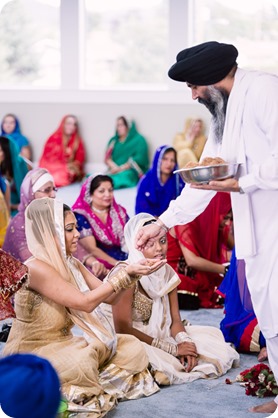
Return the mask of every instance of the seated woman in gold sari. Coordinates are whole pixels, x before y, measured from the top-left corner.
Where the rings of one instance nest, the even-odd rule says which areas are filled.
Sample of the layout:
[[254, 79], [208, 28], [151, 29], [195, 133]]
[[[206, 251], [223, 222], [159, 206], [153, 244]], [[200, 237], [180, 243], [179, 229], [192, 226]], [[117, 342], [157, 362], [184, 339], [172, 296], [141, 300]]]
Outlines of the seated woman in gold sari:
[[[69, 411], [93, 413], [95, 418], [101, 416], [114, 407], [118, 399], [134, 399], [144, 395], [150, 395], [156, 392], [158, 388], [147, 369], [148, 359], [143, 346], [134, 336], [116, 334], [98, 305], [103, 301], [113, 303], [120, 297], [122, 290], [131, 286], [144, 274], [155, 271], [165, 263], [161, 260], [141, 260], [134, 264], [121, 263], [111, 271], [106, 283], [101, 282], [86, 269], [72, 254], [76, 249], [79, 236], [74, 215], [69, 208], [56, 199], [43, 198], [33, 200], [26, 210], [26, 230], [27, 244], [33, 256], [26, 261], [30, 274], [29, 283], [16, 294], [15, 303], [16, 317], [4, 350], [4, 355], [26, 352], [32, 353], [48, 359], [56, 370], [61, 381], [63, 394], [69, 402]], [[74, 324], [78, 326], [85, 332], [87, 338], [75, 336], [70, 332]]]

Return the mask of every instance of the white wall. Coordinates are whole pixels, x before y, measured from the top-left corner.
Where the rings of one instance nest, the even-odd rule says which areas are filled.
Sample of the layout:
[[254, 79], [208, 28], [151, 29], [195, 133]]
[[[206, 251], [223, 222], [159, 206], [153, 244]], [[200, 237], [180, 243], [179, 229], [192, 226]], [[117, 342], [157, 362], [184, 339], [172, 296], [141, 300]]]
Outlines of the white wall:
[[0, 116], [1, 120], [6, 113], [14, 113], [20, 120], [22, 133], [30, 139], [33, 149], [35, 162], [39, 159], [46, 139], [57, 127], [62, 117], [66, 114], [71, 113], [77, 115], [80, 125], [81, 134], [84, 140], [87, 152], [87, 162], [95, 163], [103, 161], [105, 147], [110, 137], [114, 135], [115, 129], [115, 121], [118, 116], [122, 115], [135, 120], [139, 131], [146, 139], [150, 146], [150, 157], [152, 157], [155, 150], [161, 144], [171, 144], [175, 133], [182, 130], [186, 117], [201, 117], [208, 128], [210, 115], [204, 106], [195, 102], [185, 103], [149, 103], [142, 102], [138, 104], [125, 102], [101, 103], [73, 103], [31, 102], [27, 99], [27, 103], [14, 101], [0, 102]]

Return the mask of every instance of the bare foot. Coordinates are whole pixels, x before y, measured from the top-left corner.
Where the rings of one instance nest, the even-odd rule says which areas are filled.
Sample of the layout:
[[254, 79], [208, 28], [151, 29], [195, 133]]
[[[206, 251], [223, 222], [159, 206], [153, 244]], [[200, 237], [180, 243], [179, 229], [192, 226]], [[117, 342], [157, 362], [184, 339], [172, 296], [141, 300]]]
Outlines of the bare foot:
[[250, 413], [251, 412], [258, 413], [273, 413], [276, 411], [277, 405], [274, 401], [271, 401], [269, 402], [249, 408]]
[[261, 362], [266, 361], [268, 357], [267, 352], [267, 348], [265, 347], [263, 347], [260, 351], [257, 358], [258, 358], [258, 361]]

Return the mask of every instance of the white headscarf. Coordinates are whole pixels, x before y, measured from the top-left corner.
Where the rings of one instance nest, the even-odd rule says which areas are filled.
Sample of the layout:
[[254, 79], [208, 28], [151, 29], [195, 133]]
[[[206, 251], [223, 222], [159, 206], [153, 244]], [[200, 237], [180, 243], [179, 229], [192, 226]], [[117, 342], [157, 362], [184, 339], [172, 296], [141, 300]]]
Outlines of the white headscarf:
[[[170, 310], [168, 295], [171, 291], [177, 287], [180, 282], [179, 278], [175, 271], [167, 264], [155, 272], [149, 275], [140, 277], [140, 283], [146, 293], [153, 301], [152, 313], [148, 325], [148, 334], [155, 337], [161, 338], [165, 338], [170, 335], [170, 327], [172, 320]], [[155, 220], [152, 215], [145, 213], [140, 213], [129, 220], [125, 226], [124, 233], [127, 246], [129, 250], [128, 263], [135, 263], [144, 258], [143, 254], [135, 248], [135, 238], [140, 228], [148, 221]]]

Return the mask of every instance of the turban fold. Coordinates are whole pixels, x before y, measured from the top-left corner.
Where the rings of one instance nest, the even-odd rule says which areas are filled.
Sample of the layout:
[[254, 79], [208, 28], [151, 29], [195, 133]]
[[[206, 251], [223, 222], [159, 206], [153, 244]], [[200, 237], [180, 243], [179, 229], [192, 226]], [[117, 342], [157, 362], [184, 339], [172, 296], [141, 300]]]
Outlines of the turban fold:
[[0, 402], [2, 410], [9, 416], [16, 418], [55, 418], [59, 407], [60, 399], [60, 384], [58, 376], [55, 370], [48, 360], [42, 358], [31, 354], [16, 354], [4, 358], [0, 360]]
[[178, 81], [187, 82], [193, 85], [211, 85], [217, 83], [227, 76], [229, 72], [236, 63], [236, 59], [238, 55], [238, 51], [233, 45], [221, 43], [214, 41], [210, 41], [183, 50], [179, 52], [176, 59], [178, 61], [169, 69], [168, 74], [171, 79]]

